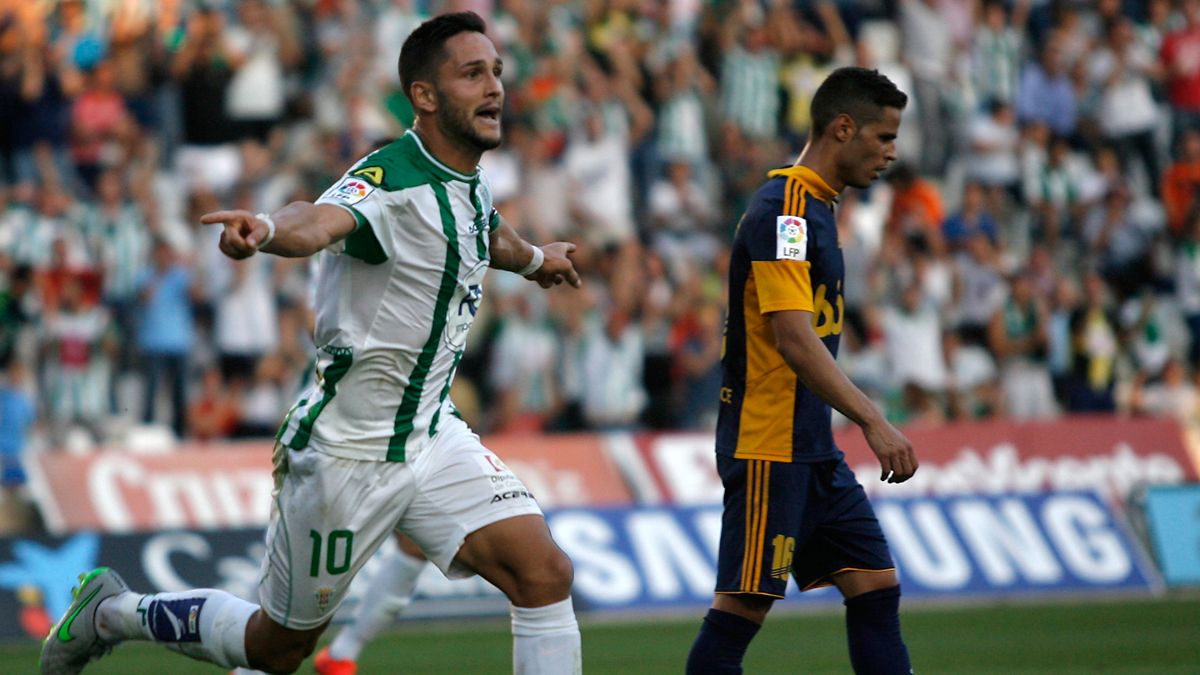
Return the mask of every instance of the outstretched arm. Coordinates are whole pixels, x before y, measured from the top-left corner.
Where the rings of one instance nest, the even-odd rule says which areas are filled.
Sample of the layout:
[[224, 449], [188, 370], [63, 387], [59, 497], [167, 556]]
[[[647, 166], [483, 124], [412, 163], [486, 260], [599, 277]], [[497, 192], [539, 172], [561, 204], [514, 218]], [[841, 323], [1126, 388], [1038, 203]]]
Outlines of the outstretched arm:
[[284, 257], [307, 257], [346, 237], [354, 231], [356, 224], [354, 216], [344, 208], [335, 205], [293, 202], [268, 217], [276, 226], [272, 237], [269, 221], [245, 210], [224, 210], [206, 214], [201, 217], [202, 224], [222, 224], [224, 228], [220, 240], [220, 250], [232, 259], [245, 259], [260, 250]]
[[888, 422], [870, 399], [847, 378], [814, 330], [812, 311], [790, 310], [767, 314], [776, 342], [776, 348], [802, 384], [851, 420], [860, 426], [869, 445], [881, 463], [881, 480], [893, 483], [904, 482], [916, 472], [918, 463], [910, 442], [892, 425]]
[[534, 245], [522, 239], [504, 220], [490, 235], [490, 243], [491, 267], [524, 274], [526, 278], [538, 282], [544, 289], [560, 284], [564, 281], [577, 288], [581, 286], [581, 280], [569, 256], [576, 248], [575, 244], [567, 242], [556, 242], [539, 247], [544, 258], [541, 265], [532, 270], [525, 270], [532, 264], [537, 253]]

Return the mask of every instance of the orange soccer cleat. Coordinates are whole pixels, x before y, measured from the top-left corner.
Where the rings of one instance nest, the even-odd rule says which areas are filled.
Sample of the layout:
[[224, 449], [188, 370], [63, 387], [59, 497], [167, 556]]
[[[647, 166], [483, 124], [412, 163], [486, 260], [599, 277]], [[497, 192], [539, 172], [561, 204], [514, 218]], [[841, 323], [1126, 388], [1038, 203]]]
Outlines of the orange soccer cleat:
[[315, 670], [318, 675], [356, 675], [357, 667], [356, 662], [352, 660], [341, 660], [333, 659], [330, 654], [330, 648], [327, 646], [318, 652], [314, 660], [314, 666]]

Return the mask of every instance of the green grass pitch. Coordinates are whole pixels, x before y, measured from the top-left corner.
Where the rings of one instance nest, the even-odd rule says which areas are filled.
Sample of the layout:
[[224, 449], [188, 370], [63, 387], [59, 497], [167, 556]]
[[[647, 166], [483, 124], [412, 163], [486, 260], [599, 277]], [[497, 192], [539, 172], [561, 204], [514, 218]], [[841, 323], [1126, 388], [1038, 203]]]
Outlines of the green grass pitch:
[[[1013, 674], [1132, 673], [1160, 675], [1200, 673], [1200, 595], [1191, 594], [1161, 599], [1118, 599], [951, 606], [911, 604], [901, 611], [905, 634], [917, 673], [975, 674], [979, 673]], [[465, 622], [435, 622], [428, 625], [406, 624], [370, 645], [363, 653], [359, 671], [364, 675], [470, 673], [482, 675], [511, 673], [508, 621], [496, 619]], [[658, 618], [643, 620], [602, 620], [583, 618], [585, 673], [623, 675], [680, 673], [701, 615], [691, 618]], [[841, 614], [833, 609], [782, 613], [772, 617], [751, 648], [745, 663], [746, 674], [821, 673], [850, 673]], [[125, 644], [84, 672], [88, 675], [211, 674], [220, 670], [145, 643]], [[34, 644], [0, 645], [0, 673], [36, 673], [37, 648]], [[298, 672], [313, 673], [310, 662]]]

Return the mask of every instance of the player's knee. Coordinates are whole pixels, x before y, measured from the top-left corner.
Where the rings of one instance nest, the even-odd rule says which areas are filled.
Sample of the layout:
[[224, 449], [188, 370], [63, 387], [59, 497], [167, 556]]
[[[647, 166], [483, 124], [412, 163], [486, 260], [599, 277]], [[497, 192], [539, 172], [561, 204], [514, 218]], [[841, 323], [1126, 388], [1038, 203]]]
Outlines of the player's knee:
[[553, 552], [534, 561], [517, 571], [517, 583], [511, 600], [519, 606], [537, 606], [563, 600], [569, 596], [573, 580], [573, 566], [569, 558], [556, 547]]
[[256, 669], [268, 673], [280, 675], [288, 675], [299, 670], [304, 661], [313, 651], [312, 646], [299, 646], [286, 649], [276, 649], [263, 656], [262, 662], [250, 664]]
[[247, 631], [246, 640], [246, 654], [250, 667], [268, 673], [288, 674], [296, 672], [307, 657], [313, 653], [320, 634], [324, 627], [315, 630], [301, 631], [289, 630], [269, 620], [263, 615], [258, 623], [252, 621]]

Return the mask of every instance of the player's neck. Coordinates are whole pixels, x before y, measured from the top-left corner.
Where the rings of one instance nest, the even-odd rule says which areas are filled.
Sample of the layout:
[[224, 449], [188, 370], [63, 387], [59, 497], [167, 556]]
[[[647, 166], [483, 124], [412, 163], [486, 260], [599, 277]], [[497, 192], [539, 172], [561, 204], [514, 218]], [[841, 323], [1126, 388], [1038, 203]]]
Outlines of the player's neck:
[[819, 140], [810, 140], [804, 147], [794, 165], [804, 166], [816, 173], [834, 192], [841, 193], [846, 187], [845, 182], [839, 179], [837, 170], [836, 155], [835, 150]]
[[414, 124], [412, 130], [417, 135], [427, 151], [440, 162], [453, 170], [465, 175], [470, 175], [474, 173], [482, 154], [479, 150], [462, 146], [437, 130], [429, 131], [430, 125], [422, 124], [419, 117]]

